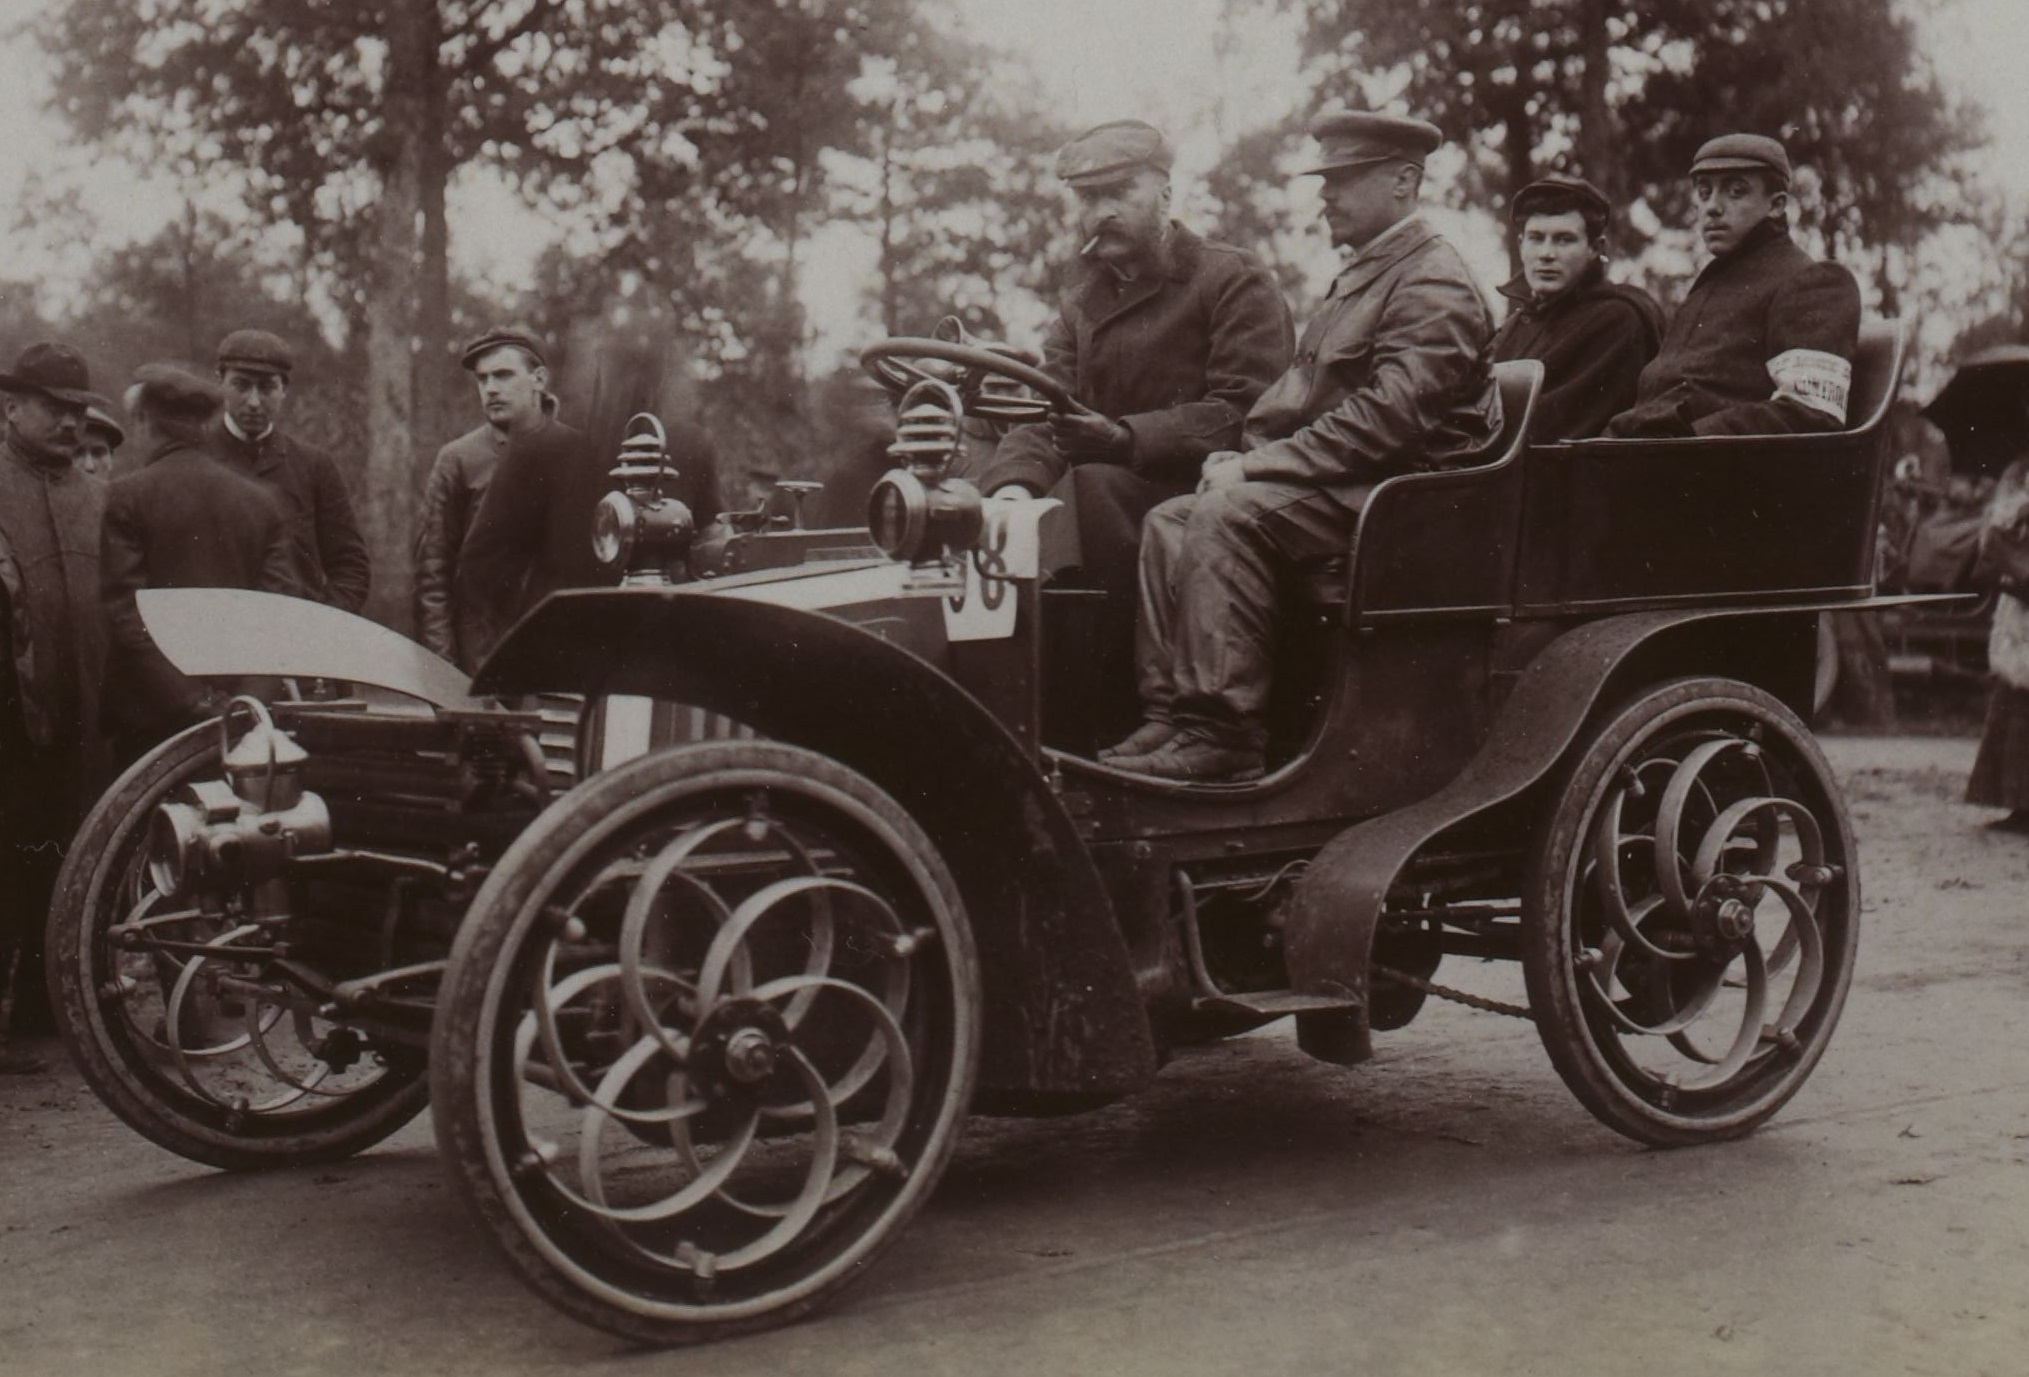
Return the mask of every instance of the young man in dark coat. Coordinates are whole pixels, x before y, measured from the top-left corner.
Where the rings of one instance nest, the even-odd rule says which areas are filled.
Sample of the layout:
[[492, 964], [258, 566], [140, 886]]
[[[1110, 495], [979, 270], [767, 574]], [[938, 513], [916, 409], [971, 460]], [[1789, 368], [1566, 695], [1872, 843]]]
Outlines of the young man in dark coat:
[[1605, 280], [1605, 239], [1610, 219], [1609, 202], [1595, 186], [1581, 179], [1554, 174], [1527, 185], [1513, 199], [1510, 216], [1518, 237], [1519, 275], [1499, 290], [1515, 304], [1491, 345], [1494, 361], [1533, 359], [1544, 363], [1544, 380], [1531, 429], [1532, 439], [1547, 442], [1598, 436], [1615, 415], [1633, 405], [1641, 371], [1657, 352], [1663, 329], [1663, 314], [1651, 298], [1637, 288]]
[[111, 642], [102, 707], [107, 727], [122, 758], [133, 758], [167, 735], [214, 712], [222, 695], [178, 671], [157, 648], [139, 614], [136, 595], [142, 588], [236, 588], [295, 594], [294, 553], [288, 521], [271, 489], [233, 470], [211, 453], [206, 440], [224, 405], [224, 392], [204, 379], [170, 365], [152, 364], [139, 369], [126, 401], [143, 467], [114, 480], [108, 492], [101, 548], [101, 590]]
[[240, 329], [225, 336], [218, 349], [217, 368], [227, 396], [226, 409], [212, 436], [215, 452], [242, 473], [266, 485], [277, 495], [290, 525], [295, 578], [304, 596], [356, 613], [365, 605], [370, 585], [370, 557], [336, 461], [324, 451], [280, 430], [295, 360], [283, 339], [265, 330]]
[[531, 332], [512, 328], [492, 330], [472, 341], [461, 354], [462, 366], [474, 376], [485, 417], [483, 424], [441, 447], [426, 482], [415, 554], [415, 610], [419, 640], [432, 651], [471, 673], [478, 665], [472, 646], [479, 634], [473, 610], [457, 600], [456, 581], [462, 553], [498, 464], [513, 437], [534, 434], [554, 422], [558, 401], [548, 392], [549, 374], [541, 349]]
[[1731, 134], [1708, 141], [1697, 153], [1691, 171], [1698, 229], [1712, 256], [1672, 320], [1659, 354], [1642, 373], [1636, 404], [1613, 420], [1607, 433], [1618, 437], [1823, 432], [1845, 427], [1861, 313], [1860, 293], [1852, 274], [1839, 264], [1817, 262], [1792, 242], [1787, 225], [1790, 159], [1778, 140], [1754, 134]]
[[1442, 142], [1439, 129], [1423, 121], [1365, 112], [1334, 112], [1311, 126], [1323, 149], [1324, 214], [1335, 244], [1353, 253], [1303, 337], [1293, 363], [1251, 408], [1238, 450], [1213, 453], [1204, 463], [1195, 494], [1171, 499], [1152, 510], [1144, 525], [1136, 647], [1146, 722], [1105, 756], [1115, 768], [1161, 777], [1209, 782], [1250, 779], [1263, 771], [1278, 568], [1310, 557], [1343, 554], [1372, 487], [1394, 474], [1447, 466], [1484, 447], [1499, 433], [1502, 407], [1487, 355], [1493, 323], [1461, 255], [1417, 213], [1425, 158]]
[[1012, 488], [1065, 501], [1085, 584], [1108, 593], [1093, 681], [1119, 689], [1100, 713], [1106, 730], [1118, 732], [1134, 720], [1128, 669], [1142, 517], [1158, 502], [1192, 491], [1206, 455], [1236, 446], [1247, 411], [1290, 362], [1295, 337], [1291, 316], [1266, 266], [1251, 252], [1201, 238], [1170, 217], [1172, 149], [1158, 128], [1127, 119], [1088, 129], [1059, 150], [1055, 171], [1076, 197], [1080, 262], [1044, 342], [1043, 369], [1063, 384], [1080, 406], [1048, 423], [1016, 428], [1004, 438], [978, 482], [986, 495]]
[[[65, 345], [39, 342], [25, 349], [9, 373], [0, 373], [0, 407], [6, 426], [0, 441], [0, 643], [0, 1009], [8, 1005], [8, 985], [19, 995], [15, 1018], [40, 1007], [42, 929], [63, 851], [103, 772], [96, 711], [105, 655], [105, 634], [98, 601], [99, 539], [105, 488], [74, 467], [90, 407], [105, 404], [92, 390], [84, 356]], [[39, 1061], [6, 1047], [9, 1028], [0, 1025], [0, 1073], [37, 1070]]]
[[[454, 597], [473, 628], [469, 654], [477, 665], [516, 621], [553, 590], [611, 584], [615, 577], [598, 565], [592, 550], [593, 517], [599, 501], [614, 487], [609, 476], [628, 417], [639, 411], [658, 411], [663, 393], [663, 361], [651, 353], [618, 349], [605, 361], [588, 410], [589, 426], [584, 432], [558, 421], [511, 440], [482, 499], [464, 546], [454, 584]], [[680, 476], [671, 494], [688, 506], [700, 530], [720, 514], [716, 450], [698, 427], [664, 417], [668, 451]]]

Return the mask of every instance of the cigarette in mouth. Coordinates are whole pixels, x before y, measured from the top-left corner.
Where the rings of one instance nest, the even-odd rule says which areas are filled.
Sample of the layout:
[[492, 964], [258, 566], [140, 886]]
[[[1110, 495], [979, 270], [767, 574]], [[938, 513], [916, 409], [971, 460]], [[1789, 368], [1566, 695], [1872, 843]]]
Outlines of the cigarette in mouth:
[[1101, 236], [1096, 234], [1080, 249], [1080, 256], [1091, 256], [1101, 243]]

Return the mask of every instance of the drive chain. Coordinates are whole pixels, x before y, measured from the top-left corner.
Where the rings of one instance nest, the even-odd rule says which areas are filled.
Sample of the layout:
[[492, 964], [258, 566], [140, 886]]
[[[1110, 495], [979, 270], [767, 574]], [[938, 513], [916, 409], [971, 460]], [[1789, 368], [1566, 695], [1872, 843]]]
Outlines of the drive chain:
[[1483, 1011], [1534, 1021], [1534, 1014], [1528, 1006], [1512, 1004], [1472, 994], [1380, 965], [1375, 965], [1370, 968], [1373, 975], [1391, 982], [1419, 990], [1427, 994]]

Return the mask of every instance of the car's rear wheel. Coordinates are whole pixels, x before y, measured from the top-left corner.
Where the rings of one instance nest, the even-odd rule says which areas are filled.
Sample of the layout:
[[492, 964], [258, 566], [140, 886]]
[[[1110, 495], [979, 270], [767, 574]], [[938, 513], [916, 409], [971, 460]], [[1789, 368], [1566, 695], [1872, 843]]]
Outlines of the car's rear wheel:
[[220, 777], [220, 727], [209, 722], [175, 736], [143, 757], [98, 801], [75, 837], [58, 879], [46, 942], [51, 994], [60, 1033], [87, 1082], [106, 1105], [145, 1137], [191, 1160], [230, 1170], [251, 1170], [341, 1159], [380, 1142], [420, 1113], [428, 1090], [420, 1052], [378, 1046], [354, 1029], [303, 1010], [302, 1002], [267, 978], [275, 930], [163, 894], [149, 871], [148, 842], [157, 807], [186, 784]]
[[1677, 1146], [1741, 1136], [1767, 1120], [1798, 1091], [1826, 1049], [1844, 1002], [1855, 960], [1860, 902], [1853, 838], [1832, 773], [1803, 723], [1778, 700], [1742, 682], [1699, 677], [1648, 689], [1613, 712], [1569, 767], [1534, 844], [1524, 901], [1524, 969], [1541, 1039], [1565, 1083], [1601, 1122], [1645, 1144]]
[[957, 888], [925, 835], [894, 801], [864, 778], [811, 751], [763, 741], [725, 741], [657, 751], [588, 780], [545, 813], [513, 844], [472, 905], [442, 986], [431, 1057], [438, 1132], [454, 1182], [521, 1275], [545, 1298], [585, 1322], [643, 1343], [687, 1343], [776, 1324], [824, 1304], [894, 1241], [936, 1184], [955, 1144], [977, 1075], [981, 977]]

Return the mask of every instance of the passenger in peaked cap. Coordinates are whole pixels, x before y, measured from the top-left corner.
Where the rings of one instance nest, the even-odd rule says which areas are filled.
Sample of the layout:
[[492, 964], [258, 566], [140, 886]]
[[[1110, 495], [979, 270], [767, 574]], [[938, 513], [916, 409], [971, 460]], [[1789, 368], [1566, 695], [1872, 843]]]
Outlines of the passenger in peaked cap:
[[455, 594], [460, 560], [484, 496], [512, 438], [536, 434], [556, 423], [557, 399], [548, 391], [550, 376], [541, 345], [533, 333], [513, 326], [490, 330], [471, 341], [461, 353], [461, 364], [473, 377], [484, 418], [481, 424], [441, 447], [426, 481], [415, 553], [415, 612], [419, 638], [426, 647], [470, 672], [478, 667], [476, 647], [481, 637], [474, 609], [461, 603]]
[[1172, 149], [1160, 129], [1139, 120], [1118, 120], [1086, 130], [1059, 151], [1055, 171], [1072, 193], [1079, 260], [1043, 346], [1043, 368], [1070, 392], [1078, 408], [1006, 434], [978, 479], [984, 492], [1049, 494], [1066, 501], [1078, 547], [1074, 560], [1086, 585], [1107, 591], [1094, 670], [1100, 694], [1093, 707], [1105, 740], [1131, 726], [1137, 708], [1131, 693], [1132, 622], [1141, 519], [1155, 503], [1191, 490], [1206, 454], [1237, 444], [1245, 412], [1290, 360], [1294, 333], [1290, 314], [1264, 264], [1248, 250], [1204, 239], [1170, 216]]
[[276, 493], [290, 525], [296, 581], [305, 596], [357, 613], [364, 606], [370, 586], [370, 560], [348, 492], [335, 460], [322, 449], [281, 431], [295, 364], [294, 353], [283, 339], [263, 329], [238, 329], [225, 336], [218, 349], [217, 368], [226, 393], [226, 408], [212, 435], [215, 452], [242, 473], [267, 485]]
[[1549, 441], [1598, 436], [1613, 417], [1633, 404], [1641, 370], [1657, 352], [1663, 328], [1661, 308], [1641, 289], [1606, 281], [1606, 235], [1611, 216], [1607, 198], [1587, 180], [1553, 174], [1528, 184], [1512, 198], [1510, 218], [1516, 233], [1521, 272], [1499, 290], [1514, 304], [1492, 345], [1495, 361], [1534, 359], [1544, 363], [1544, 380], [1531, 429], [1532, 438]]
[[114, 480], [107, 495], [102, 550], [101, 592], [111, 640], [103, 705], [105, 723], [120, 759], [134, 758], [173, 732], [214, 712], [224, 695], [183, 675], [158, 650], [139, 615], [136, 595], [143, 588], [235, 588], [297, 593], [293, 544], [283, 507], [271, 487], [232, 469], [206, 443], [227, 396], [215, 383], [172, 365], [152, 363], [138, 370], [125, 398], [142, 466]]
[[1277, 572], [1302, 559], [1345, 555], [1368, 492], [1388, 475], [1449, 465], [1489, 443], [1500, 428], [1500, 403], [1485, 352], [1493, 325], [1464, 261], [1417, 213], [1424, 159], [1441, 142], [1438, 129], [1422, 121], [1363, 111], [1324, 115], [1311, 126], [1323, 153], [1311, 172], [1323, 177], [1324, 215], [1335, 242], [1353, 254], [1299, 343], [1294, 363], [1252, 406], [1238, 445], [1207, 457], [1195, 492], [1153, 508], [1144, 525], [1137, 643], [1145, 723], [1110, 755], [1116, 769], [1180, 780], [1241, 781], [1263, 772]]
[[[106, 404], [91, 388], [90, 369], [81, 353], [63, 344], [37, 343], [26, 348], [0, 382], [6, 432], [0, 442], [0, 667], [0, 1008], [12, 1007], [17, 1025], [31, 1021], [42, 1006], [41, 932], [63, 849], [98, 782], [97, 700], [106, 646], [97, 595], [103, 489], [73, 464], [90, 407]], [[6, 1047], [10, 1029], [0, 1025], [0, 1073], [33, 1071], [39, 1062]]]
[[1787, 433], [1837, 430], [1845, 425], [1861, 312], [1858, 288], [1851, 273], [1838, 264], [1814, 261], [1790, 239], [1787, 216], [1791, 167], [1786, 148], [1772, 137], [1732, 133], [1710, 140], [1698, 150], [1691, 168], [1692, 198], [1698, 230], [1712, 258], [1700, 272], [1670, 325], [1657, 357], [1643, 370], [1635, 405], [1612, 421], [1608, 434], [1626, 436]]

